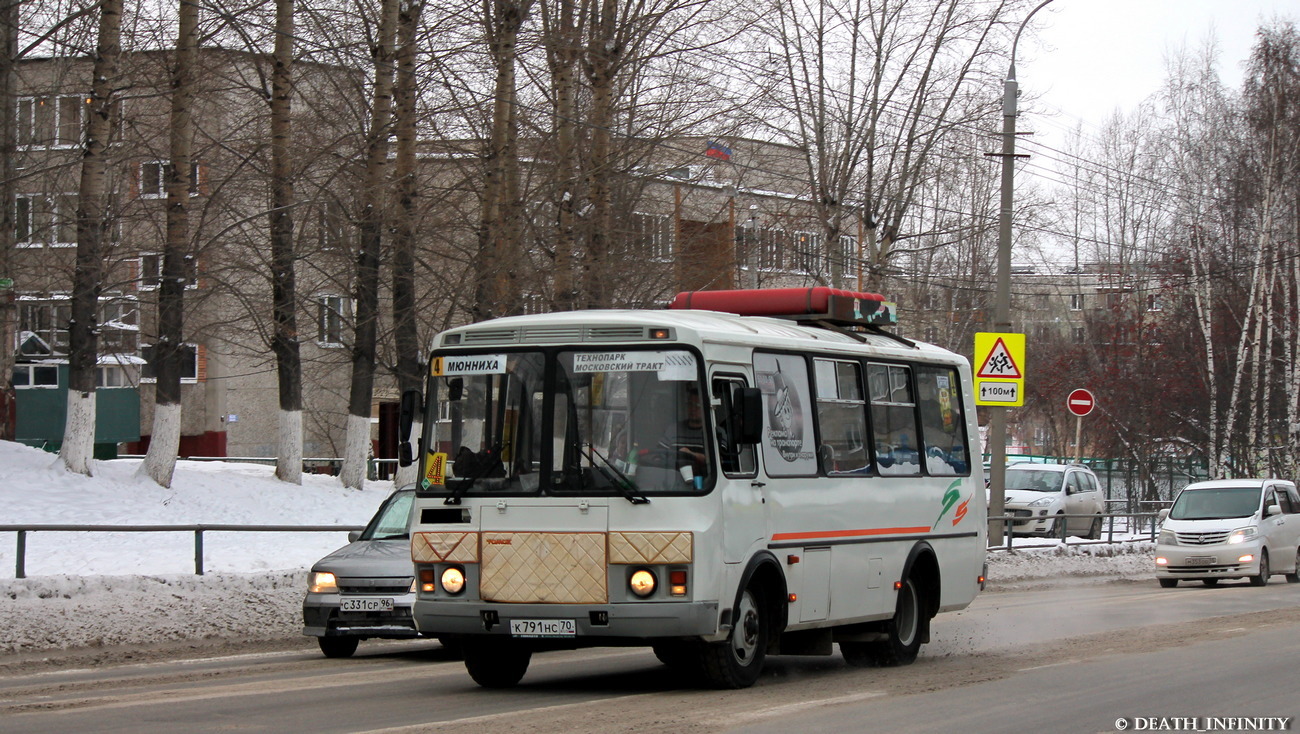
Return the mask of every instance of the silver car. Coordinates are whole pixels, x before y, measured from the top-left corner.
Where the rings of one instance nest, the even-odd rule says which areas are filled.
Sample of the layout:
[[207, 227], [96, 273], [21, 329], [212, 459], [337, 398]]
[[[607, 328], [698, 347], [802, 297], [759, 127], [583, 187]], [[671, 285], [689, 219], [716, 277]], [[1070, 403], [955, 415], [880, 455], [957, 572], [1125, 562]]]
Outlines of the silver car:
[[356, 651], [359, 641], [370, 638], [399, 639], [419, 637], [411, 613], [415, 592], [414, 566], [411, 559], [408, 526], [414, 495], [414, 489], [400, 489], [387, 498], [363, 531], [349, 533], [349, 544], [321, 559], [312, 566], [308, 581], [309, 587], [303, 603], [304, 634], [317, 637], [322, 653], [331, 658], [349, 657]]

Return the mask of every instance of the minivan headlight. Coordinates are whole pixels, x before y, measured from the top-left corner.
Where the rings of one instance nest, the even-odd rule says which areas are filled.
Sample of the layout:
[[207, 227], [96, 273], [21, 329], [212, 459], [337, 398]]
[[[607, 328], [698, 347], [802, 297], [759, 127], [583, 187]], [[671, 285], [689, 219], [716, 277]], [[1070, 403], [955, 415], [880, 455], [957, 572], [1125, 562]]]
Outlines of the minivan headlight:
[[1228, 540], [1228, 544], [1238, 544], [1254, 538], [1257, 534], [1256, 527], [1244, 527], [1235, 530], [1230, 533]]
[[1055, 499], [1054, 497], [1045, 497], [1033, 501], [1029, 503], [1028, 507], [1040, 507], [1049, 505], [1053, 503]]
[[1161, 530], [1157, 541], [1158, 545], [1178, 546], [1176, 534], [1170, 530]]
[[328, 593], [337, 592], [337, 584], [335, 574], [328, 572], [312, 572], [309, 576], [309, 592], [314, 593]]

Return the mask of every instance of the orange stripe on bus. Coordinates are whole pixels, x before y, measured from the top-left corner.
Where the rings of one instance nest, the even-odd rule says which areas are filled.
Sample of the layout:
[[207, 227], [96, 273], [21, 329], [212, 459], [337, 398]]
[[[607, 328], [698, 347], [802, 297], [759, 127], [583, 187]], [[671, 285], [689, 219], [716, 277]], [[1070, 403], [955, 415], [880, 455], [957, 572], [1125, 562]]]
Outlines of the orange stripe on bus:
[[795, 533], [777, 533], [772, 536], [772, 541], [789, 540], [825, 539], [841, 537], [855, 537], [894, 534], [923, 533], [930, 533], [933, 528], [926, 526], [918, 527], [874, 528], [838, 531], [826, 531]]

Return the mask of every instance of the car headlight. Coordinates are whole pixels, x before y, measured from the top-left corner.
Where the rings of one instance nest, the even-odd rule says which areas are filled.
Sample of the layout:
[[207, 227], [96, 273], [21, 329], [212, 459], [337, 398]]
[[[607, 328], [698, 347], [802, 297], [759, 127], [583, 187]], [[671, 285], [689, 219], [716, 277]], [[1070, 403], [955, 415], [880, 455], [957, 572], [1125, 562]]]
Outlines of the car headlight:
[[1167, 530], [1161, 530], [1158, 539], [1158, 545], [1162, 545], [1177, 546], [1178, 544], [1176, 535], [1173, 531]]
[[1252, 539], [1257, 535], [1257, 531], [1255, 527], [1244, 527], [1232, 531], [1228, 537], [1228, 544], [1238, 544]]
[[335, 574], [328, 572], [312, 572], [309, 576], [309, 592], [314, 593], [332, 593], [338, 591], [337, 582]]
[[1052, 497], [1045, 497], [1033, 501], [1029, 503], [1028, 507], [1041, 507], [1046, 506], [1051, 504], [1056, 500]]
[[642, 598], [650, 596], [654, 592], [656, 585], [656, 580], [654, 575], [651, 571], [644, 569], [639, 569], [632, 574], [629, 580], [629, 586], [632, 592], [637, 596]]

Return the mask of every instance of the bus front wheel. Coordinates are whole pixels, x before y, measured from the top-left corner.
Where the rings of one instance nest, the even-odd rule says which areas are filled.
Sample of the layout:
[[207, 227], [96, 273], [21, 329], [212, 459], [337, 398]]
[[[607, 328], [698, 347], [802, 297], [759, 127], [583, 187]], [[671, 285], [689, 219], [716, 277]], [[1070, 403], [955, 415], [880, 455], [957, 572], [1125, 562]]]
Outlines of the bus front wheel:
[[486, 639], [466, 640], [463, 647], [463, 652], [466, 668], [472, 679], [481, 686], [487, 688], [509, 688], [515, 686], [522, 678], [526, 672], [531, 658], [531, 651], [519, 645], [506, 641]]
[[705, 644], [700, 651], [700, 666], [703, 677], [713, 687], [728, 689], [749, 688], [758, 678], [764, 663], [770, 630], [769, 615], [764, 605], [761, 589], [751, 584], [741, 595], [734, 614], [732, 627], [727, 641]]

